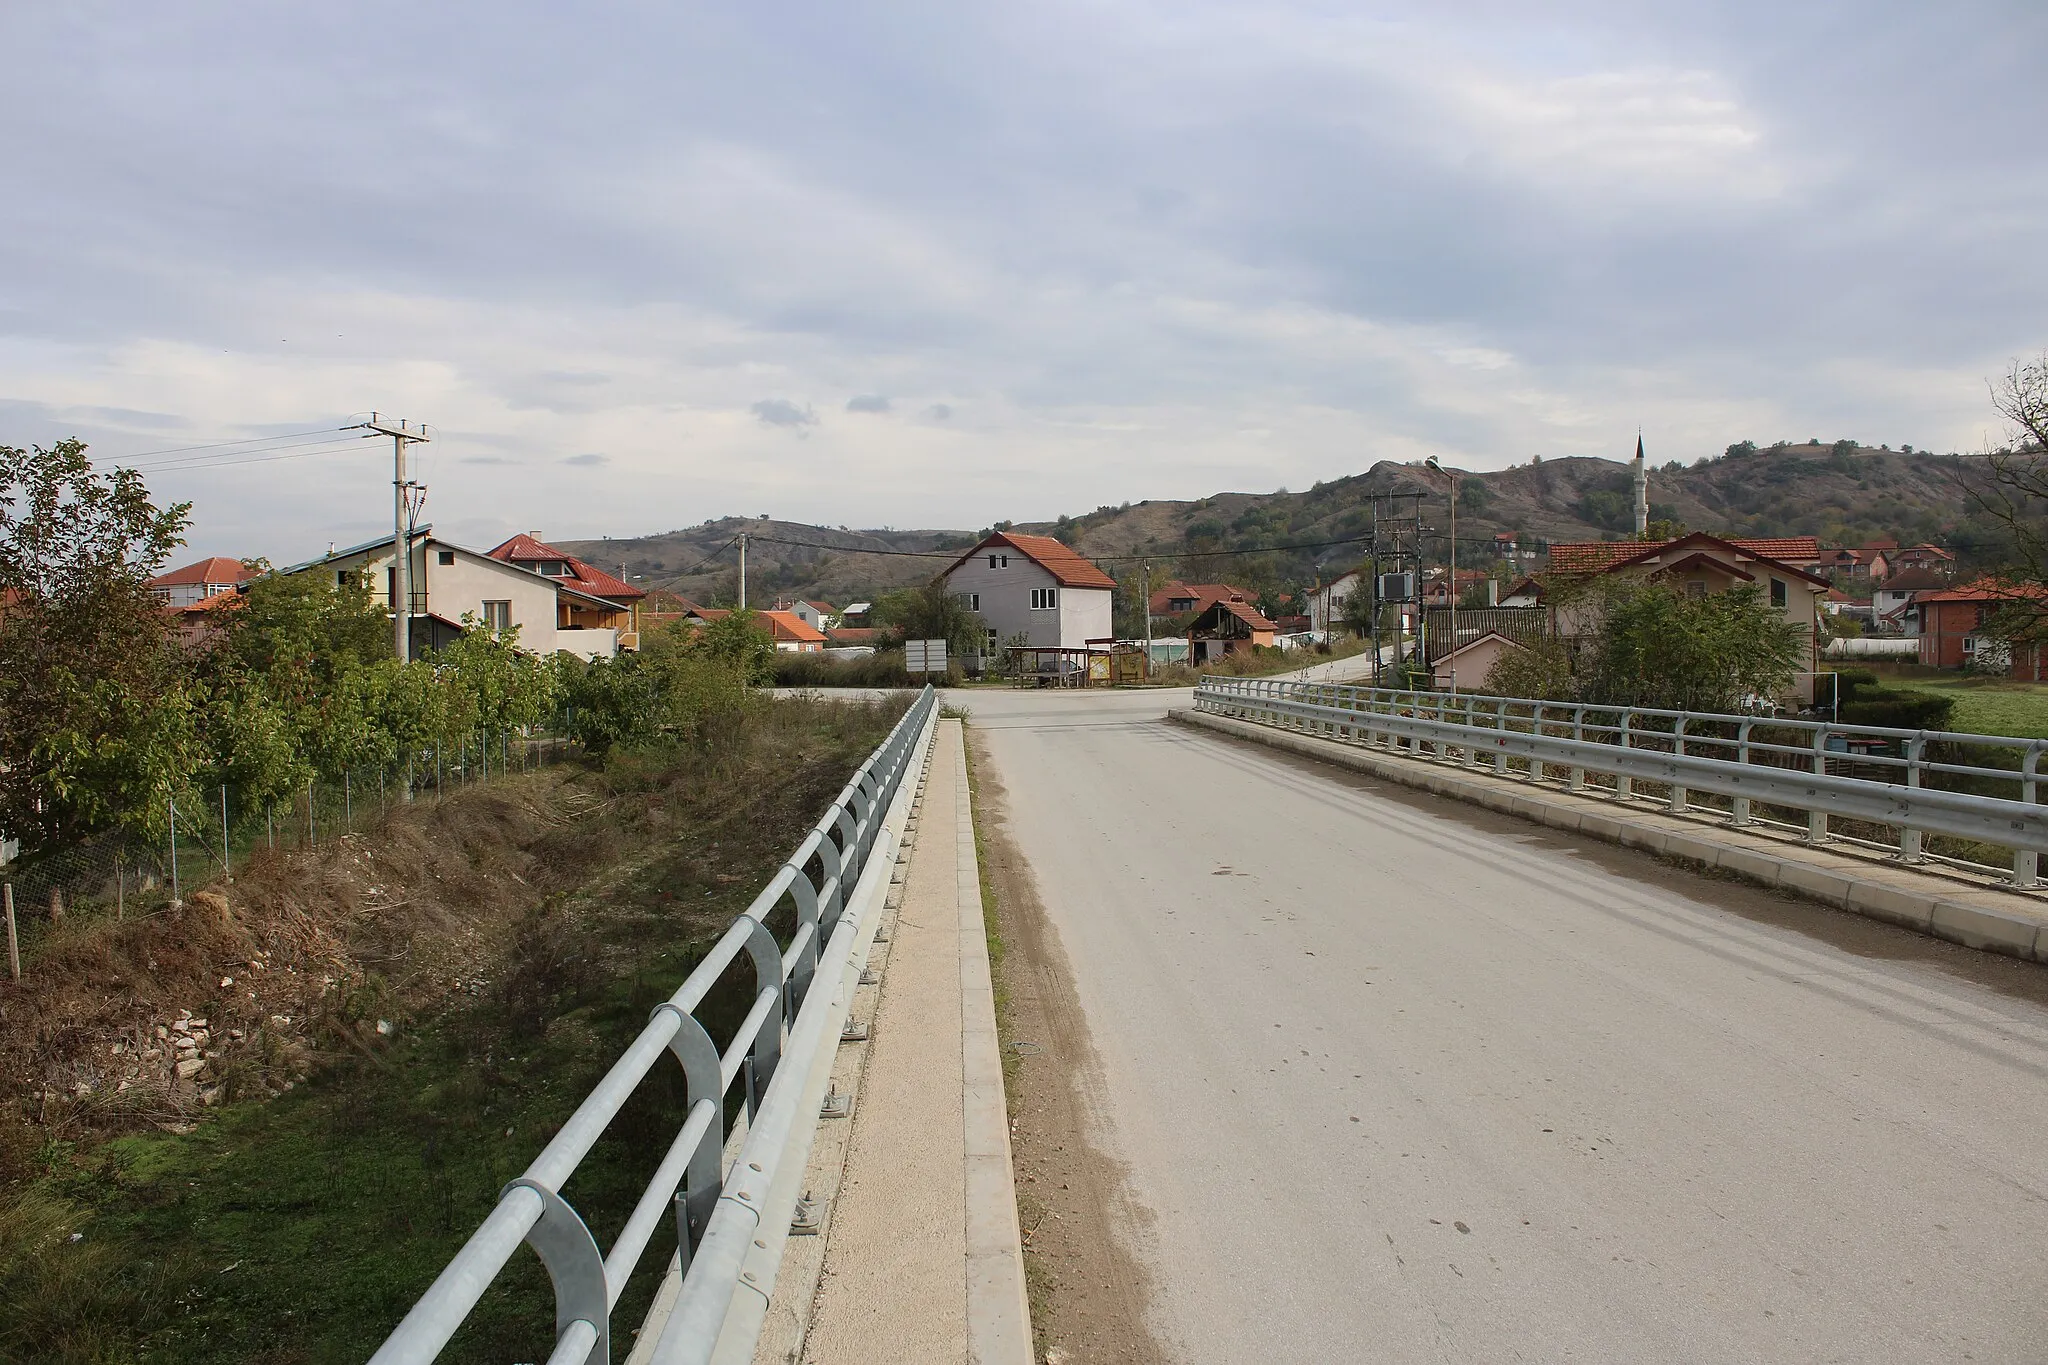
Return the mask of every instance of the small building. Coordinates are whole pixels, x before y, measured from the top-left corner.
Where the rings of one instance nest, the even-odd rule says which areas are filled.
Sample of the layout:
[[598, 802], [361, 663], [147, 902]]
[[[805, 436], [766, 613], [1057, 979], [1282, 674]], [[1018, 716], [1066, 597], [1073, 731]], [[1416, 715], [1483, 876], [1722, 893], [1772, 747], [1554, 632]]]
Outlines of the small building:
[[1918, 593], [1942, 591], [1950, 586], [1948, 578], [1937, 570], [1926, 568], [1900, 569], [1874, 588], [1871, 605], [1874, 625], [1892, 632], [1908, 631], [1917, 628], [1917, 617], [1907, 609]]
[[1153, 617], [1169, 617], [1202, 612], [1215, 601], [1224, 600], [1252, 603], [1255, 599], [1248, 591], [1226, 583], [1190, 584], [1175, 580], [1151, 596], [1150, 610]]
[[844, 611], [839, 613], [839, 626], [846, 628], [867, 628], [872, 626], [872, 604], [866, 600], [850, 604]]
[[1439, 690], [1459, 689], [1472, 691], [1483, 685], [1495, 664], [1504, 654], [1523, 650], [1525, 646], [1498, 632], [1487, 631], [1436, 659], [1432, 667], [1433, 684]]
[[172, 608], [185, 608], [202, 604], [213, 598], [236, 592], [241, 585], [256, 576], [255, 570], [238, 560], [217, 555], [170, 571], [146, 581], [145, 586]]
[[758, 618], [766, 624], [778, 652], [805, 653], [819, 653], [827, 646], [827, 635], [793, 611], [769, 610], [757, 613]]
[[1829, 551], [1825, 567], [1829, 575], [1837, 579], [1881, 581], [1887, 578], [1893, 569], [1889, 555], [1896, 547], [1869, 546], [1865, 547], [1842, 547]]
[[996, 531], [960, 557], [942, 574], [949, 590], [983, 619], [990, 651], [1014, 641], [1026, 648], [1088, 650], [1090, 641], [1112, 636], [1112, 599], [1116, 584], [1108, 574], [1056, 538]]
[[1952, 580], [1956, 564], [1955, 557], [1951, 552], [1931, 544], [1924, 543], [1891, 552], [1890, 559], [1896, 572], [1925, 570], [1936, 574], [1946, 581]]
[[1314, 586], [1304, 591], [1308, 629], [1325, 637], [1335, 623], [1344, 619], [1348, 603], [1355, 592], [1369, 589], [1364, 576], [1355, 569], [1338, 575], [1325, 584]]
[[1200, 664], [1246, 648], [1274, 646], [1278, 626], [1247, 603], [1233, 600], [1217, 600], [1191, 622], [1188, 632], [1190, 661]]
[[1915, 593], [1908, 610], [1915, 616], [1919, 643], [1918, 662], [1929, 667], [1959, 669], [1995, 659], [2005, 664], [1997, 669], [2032, 679], [2048, 665], [2039, 642], [2012, 642], [1986, 629], [2005, 607], [2029, 595], [2026, 590], [1983, 580], [1968, 584]]
[[785, 609], [815, 630], [826, 631], [834, 620], [836, 612], [830, 604], [812, 600], [798, 600], [785, 606], [778, 604], [778, 609]]
[[1502, 593], [1498, 605], [1502, 607], [1515, 608], [1531, 607], [1541, 605], [1542, 585], [1532, 576], [1524, 576]]

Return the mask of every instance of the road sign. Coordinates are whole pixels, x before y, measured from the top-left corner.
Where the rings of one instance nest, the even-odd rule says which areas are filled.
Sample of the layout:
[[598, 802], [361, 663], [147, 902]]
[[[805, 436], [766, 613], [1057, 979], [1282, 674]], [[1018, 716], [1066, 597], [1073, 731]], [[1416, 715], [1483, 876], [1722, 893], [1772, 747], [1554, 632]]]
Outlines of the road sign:
[[905, 671], [912, 674], [944, 673], [947, 669], [946, 641], [942, 639], [906, 641]]

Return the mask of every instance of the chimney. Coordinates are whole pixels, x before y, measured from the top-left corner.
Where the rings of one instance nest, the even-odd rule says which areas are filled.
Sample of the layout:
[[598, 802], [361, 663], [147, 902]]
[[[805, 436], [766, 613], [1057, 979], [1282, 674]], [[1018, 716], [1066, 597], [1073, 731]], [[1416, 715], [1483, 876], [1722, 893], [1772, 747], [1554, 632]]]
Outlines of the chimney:
[[1647, 475], [1643, 439], [1639, 431], [1638, 446], [1632, 465], [1634, 504], [1634, 526], [1635, 538], [1639, 541], [1646, 539], [1648, 522]]
[[538, 530], [529, 530], [527, 533], [529, 537], [537, 541], [542, 540], [542, 533]]

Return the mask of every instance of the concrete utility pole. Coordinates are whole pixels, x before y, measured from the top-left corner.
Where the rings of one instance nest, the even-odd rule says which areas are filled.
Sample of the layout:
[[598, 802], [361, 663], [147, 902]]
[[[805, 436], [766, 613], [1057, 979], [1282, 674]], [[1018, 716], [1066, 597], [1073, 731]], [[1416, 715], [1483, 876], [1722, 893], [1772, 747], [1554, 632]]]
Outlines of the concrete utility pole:
[[1144, 661], [1145, 677], [1149, 679], [1153, 667], [1152, 618], [1150, 607], [1150, 564], [1148, 559], [1142, 563], [1141, 592], [1146, 644]]
[[747, 603], [746, 559], [748, 538], [747, 533], [742, 532], [739, 537], [738, 580], [738, 609], [744, 613]]
[[1450, 481], [1450, 512], [1449, 516], [1450, 536], [1448, 592], [1449, 610], [1449, 636], [1447, 657], [1449, 661], [1449, 692], [1454, 696], [1457, 692], [1455, 654], [1458, 647], [1456, 616], [1458, 603], [1458, 590], [1456, 576], [1457, 539], [1456, 534], [1457, 472], [1445, 468], [1434, 455], [1426, 460], [1428, 467], [1447, 474]]
[[393, 596], [396, 655], [401, 664], [410, 660], [411, 550], [408, 509], [408, 494], [412, 487], [406, 477], [406, 452], [409, 444], [429, 442], [425, 424], [410, 424], [404, 420], [384, 419], [374, 412], [370, 420], [353, 428], [389, 435], [394, 441], [394, 580]]

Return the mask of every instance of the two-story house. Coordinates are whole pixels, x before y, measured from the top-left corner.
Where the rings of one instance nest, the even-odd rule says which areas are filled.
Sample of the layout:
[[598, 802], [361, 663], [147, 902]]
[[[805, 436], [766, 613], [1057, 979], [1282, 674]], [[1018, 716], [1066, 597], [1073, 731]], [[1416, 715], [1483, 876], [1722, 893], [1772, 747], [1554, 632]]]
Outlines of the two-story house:
[[[435, 537], [430, 526], [417, 530], [410, 546], [411, 653], [417, 658], [448, 643], [461, 634], [465, 615], [492, 632], [517, 627], [519, 648], [538, 654], [566, 652], [587, 658], [607, 657], [615, 651], [614, 637], [607, 632], [561, 630], [558, 626], [562, 596], [583, 597], [582, 606], [593, 611], [611, 611], [614, 604], [586, 595], [542, 575]], [[394, 612], [397, 606], [396, 561], [393, 542], [388, 536], [282, 570], [286, 573], [317, 573], [332, 587], [368, 582]]]
[[621, 650], [637, 650], [639, 642], [639, 610], [646, 593], [621, 579], [539, 540], [537, 532], [516, 535], [486, 553], [492, 558], [544, 577], [558, 587], [557, 630], [561, 632], [606, 632], [606, 637], [563, 635], [562, 647], [582, 657], [609, 657]]
[[996, 531], [957, 560], [943, 574], [948, 589], [983, 619], [990, 653], [1015, 642], [1029, 648], [1085, 650], [1092, 644], [1105, 645], [1113, 636], [1113, 595], [1116, 583], [1108, 574], [1056, 538]]
[[172, 608], [182, 608], [201, 605], [209, 599], [236, 592], [240, 585], [255, 576], [254, 572], [239, 560], [215, 556], [172, 570], [147, 580], [145, 586]]

